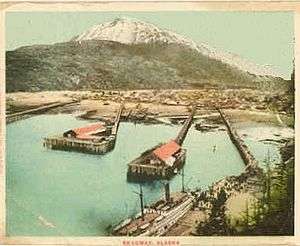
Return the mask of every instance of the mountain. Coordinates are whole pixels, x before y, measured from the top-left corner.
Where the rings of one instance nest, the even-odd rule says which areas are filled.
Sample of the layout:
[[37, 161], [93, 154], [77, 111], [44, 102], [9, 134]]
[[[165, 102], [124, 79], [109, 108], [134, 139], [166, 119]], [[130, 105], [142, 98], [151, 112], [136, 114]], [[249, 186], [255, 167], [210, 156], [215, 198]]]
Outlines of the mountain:
[[120, 18], [108, 23], [100, 24], [75, 37], [68, 42], [51, 45], [36, 45], [19, 48], [13, 51], [6, 51], [6, 92], [21, 91], [106, 89], [197, 88], [205, 86], [240, 87], [262, 88], [266, 89], [283, 88], [287, 87], [287, 82], [270, 71], [250, 63], [235, 55], [218, 51], [203, 44], [198, 44], [173, 32], [160, 29], [151, 24], [132, 19]]
[[125, 44], [129, 44], [154, 43], [158, 42], [172, 44], [176, 44], [188, 47], [196, 50], [202, 54], [211, 58], [216, 59], [245, 71], [258, 75], [270, 75], [276, 77], [282, 76], [278, 73], [277, 73], [267, 66], [259, 66], [242, 58], [237, 55], [220, 51], [203, 43], [197, 43], [176, 33], [167, 30], [161, 29], [149, 23], [144, 22], [135, 19], [122, 17], [123, 18], [118, 18], [111, 22], [104, 23], [93, 27], [80, 35], [73, 38], [72, 40], [79, 42], [89, 40], [104, 40], [113, 41]]

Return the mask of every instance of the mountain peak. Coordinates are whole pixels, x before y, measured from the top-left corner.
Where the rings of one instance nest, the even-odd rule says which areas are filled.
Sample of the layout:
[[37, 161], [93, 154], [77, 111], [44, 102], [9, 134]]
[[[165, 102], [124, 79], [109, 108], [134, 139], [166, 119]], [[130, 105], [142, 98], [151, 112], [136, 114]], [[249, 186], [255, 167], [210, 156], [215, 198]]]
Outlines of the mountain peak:
[[174, 37], [177, 36], [176, 34], [168, 31], [163, 30], [159, 28], [152, 24], [141, 21], [133, 18], [123, 17], [118, 17], [112, 21], [104, 23], [94, 26], [75, 38], [74, 39], [75, 41], [94, 40], [106, 40], [113, 41], [121, 43], [130, 44], [144, 43], [157, 42], [169, 42], [178, 43], [180, 40], [174, 40]]
[[239, 69], [257, 75], [269, 75], [277, 77], [284, 77], [273, 70], [269, 66], [267, 67], [261, 66], [242, 58], [238, 55], [218, 50], [204, 43], [195, 43], [194, 41], [176, 33], [168, 30], [162, 29], [150, 23], [144, 22], [134, 18], [128, 17], [119, 17], [110, 22], [102, 23], [91, 28], [71, 40], [79, 42], [89, 40], [99, 40], [112, 41], [127, 44], [154, 43], [154, 42], [167, 43], [173, 43], [188, 47], [198, 51], [203, 55], [220, 61], [226, 63]]

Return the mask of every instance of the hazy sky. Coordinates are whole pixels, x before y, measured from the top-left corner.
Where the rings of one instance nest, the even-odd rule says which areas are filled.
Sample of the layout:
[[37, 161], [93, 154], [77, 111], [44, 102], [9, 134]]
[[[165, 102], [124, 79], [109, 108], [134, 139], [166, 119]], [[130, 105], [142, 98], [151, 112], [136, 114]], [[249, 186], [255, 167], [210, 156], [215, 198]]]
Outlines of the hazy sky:
[[201, 12], [197, 11], [191, 12], [177, 12], [171, 11], [169, 12], [11, 12], [6, 14], [6, 50], [12, 50], [22, 46], [36, 44], [49, 44], [68, 41], [74, 36], [81, 33], [92, 26], [103, 22], [110, 21], [117, 17], [127, 16], [136, 18], [176, 32], [187, 37], [192, 39], [196, 42], [204, 42], [219, 49], [237, 54], [257, 64], [266, 65], [264, 64], [272, 65], [278, 72], [282, 73], [285, 77], [289, 78], [292, 70], [294, 34], [293, 12]]

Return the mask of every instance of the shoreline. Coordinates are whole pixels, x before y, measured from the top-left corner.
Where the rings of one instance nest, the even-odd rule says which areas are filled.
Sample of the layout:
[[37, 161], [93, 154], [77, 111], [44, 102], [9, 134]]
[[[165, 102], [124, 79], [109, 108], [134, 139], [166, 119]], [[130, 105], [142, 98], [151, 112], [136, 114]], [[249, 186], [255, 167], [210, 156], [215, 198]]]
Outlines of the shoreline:
[[194, 118], [206, 119], [215, 123], [218, 119], [215, 108], [220, 108], [226, 110], [226, 113], [230, 118], [233, 124], [245, 124], [249, 122], [262, 123], [267, 123], [276, 126], [293, 125], [293, 114], [284, 112], [279, 110], [285, 105], [285, 102], [281, 102], [276, 111], [270, 109], [269, 98], [273, 96], [270, 92], [248, 89], [225, 89], [221, 90], [213, 89], [200, 89], [196, 90], [144, 90], [110, 91], [105, 90], [93, 91], [60, 91], [26, 92], [6, 93], [6, 115], [44, 106], [53, 103], [66, 103], [70, 101], [78, 101], [77, 107], [62, 107], [58, 109], [49, 111], [50, 113], [61, 112], [72, 112], [76, 111], [81, 114], [84, 119], [96, 119], [111, 120], [115, 115], [121, 102], [125, 103], [125, 109], [123, 113], [123, 117], [130, 118], [135, 121], [154, 122], [164, 122], [166, 118], [177, 117], [175, 121], [189, 114], [190, 107], [197, 103], [197, 111]]

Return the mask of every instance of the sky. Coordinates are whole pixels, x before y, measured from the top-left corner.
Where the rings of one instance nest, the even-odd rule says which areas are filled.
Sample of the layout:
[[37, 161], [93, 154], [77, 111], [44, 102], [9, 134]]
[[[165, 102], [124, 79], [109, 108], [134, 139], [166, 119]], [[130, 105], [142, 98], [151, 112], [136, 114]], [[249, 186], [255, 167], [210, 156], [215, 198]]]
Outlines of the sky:
[[282, 74], [285, 78], [289, 78], [292, 71], [294, 35], [293, 12], [214, 12], [208, 11], [204, 12], [196, 11], [170, 11], [166, 12], [160, 11], [154, 12], [6, 12], [6, 50], [13, 50], [19, 47], [36, 44], [50, 44], [69, 41], [73, 37], [100, 23], [111, 21], [118, 17], [130, 17], [142, 20], [175, 32], [193, 40], [197, 43], [202, 42], [221, 50], [237, 54], [246, 59], [260, 65], [270, 65], [277, 71]]

